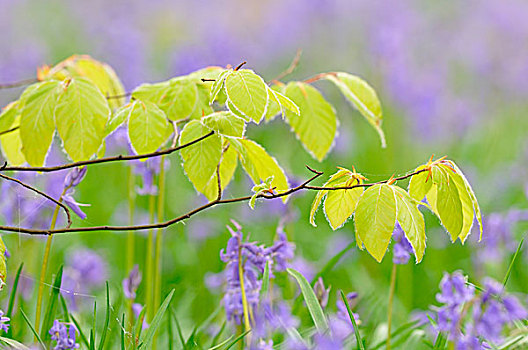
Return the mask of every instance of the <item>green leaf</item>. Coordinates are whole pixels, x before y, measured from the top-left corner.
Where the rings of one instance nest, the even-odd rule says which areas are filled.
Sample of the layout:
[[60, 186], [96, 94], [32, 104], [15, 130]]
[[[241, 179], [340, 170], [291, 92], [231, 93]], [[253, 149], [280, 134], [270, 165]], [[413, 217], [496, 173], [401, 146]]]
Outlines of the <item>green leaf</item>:
[[394, 228], [396, 220], [396, 202], [394, 190], [388, 184], [378, 184], [368, 188], [363, 194], [358, 203], [355, 214], [355, 221], [356, 231], [361, 241], [369, 253], [379, 262], [383, 259], [390, 241]]
[[338, 123], [335, 111], [331, 105], [326, 101], [320, 92], [313, 87], [305, 83], [299, 82], [290, 82], [285, 89], [285, 95], [289, 98], [299, 107], [300, 115], [294, 113], [289, 111], [286, 112], [286, 119], [298, 138], [309, 153], [319, 161], [323, 160], [332, 147], [336, 133]]
[[209, 104], [210, 90], [208, 86], [204, 84], [196, 84], [198, 95], [195, 107], [191, 115], [190, 114], [190, 119], [201, 119], [203, 116], [208, 115], [214, 112], [213, 108]]
[[233, 71], [226, 77], [225, 86], [226, 93], [229, 100], [237, 110], [257, 123], [259, 123], [265, 115], [268, 102], [268, 88], [263, 79], [252, 71], [247, 69], [242, 69], [237, 71]]
[[58, 103], [55, 110], [55, 122], [66, 151], [73, 161], [89, 160], [98, 150], [102, 142], [105, 135], [105, 127], [110, 115], [110, 110], [106, 99], [97, 87], [89, 81], [83, 78], [75, 78], [70, 81], [65, 83], [64, 91], [60, 95]]
[[[425, 197], [431, 188], [433, 182], [429, 175], [429, 171], [424, 171], [420, 173], [412, 176], [409, 183], [409, 195], [413, 198], [418, 201], [422, 201]], [[424, 165], [415, 169], [415, 172], [426, 168], [426, 166]]]
[[13, 350], [29, 350], [31, 349], [27, 347], [21, 343], [20, 343], [15, 340], [9, 338], [1, 337], [0, 338], [0, 342], [2, 342], [8, 345], [8, 349]]
[[164, 81], [158, 83], [150, 84], [148, 83], [142, 84], [135, 89], [132, 93], [132, 99], [138, 99], [142, 101], [148, 101], [156, 104], [160, 104], [161, 100], [167, 93], [169, 89], [170, 85], [170, 81]]
[[[186, 175], [193, 184], [196, 190], [203, 193], [205, 188], [215, 173], [222, 156], [222, 143], [220, 137], [216, 134], [181, 150], [180, 153], [183, 159], [183, 165]], [[187, 124], [182, 131], [180, 137], [180, 145], [190, 142], [210, 132], [210, 130], [199, 121], [193, 120]]]
[[55, 277], [48, 302], [48, 305], [42, 323], [40, 335], [43, 340], [48, 341], [50, 340], [49, 330], [52, 326], [53, 322], [55, 319], [56, 309], [58, 301], [58, 296], [61, 289], [62, 276], [63, 272], [63, 266], [60, 267]]
[[106, 309], [105, 314], [106, 314], [105, 318], [105, 322], [103, 328], [100, 340], [98, 350], [103, 350], [103, 349], [105, 342], [109, 324], [110, 318], [110, 300], [109, 289], [108, 280], [106, 283]]
[[[284, 108], [285, 108], [297, 115], [300, 115], [300, 111], [298, 106], [291, 100], [280, 92], [279, 93], [280, 86], [275, 86], [272, 88], [268, 87], [269, 98], [270, 100], [270, 105], [268, 105], [268, 110], [273, 102], [273, 109], [278, 109], [276, 113], [281, 112], [284, 117], [285, 113]], [[267, 110], [266, 117], [266, 121], [270, 118]], [[273, 115], [270, 116], [273, 117]]]
[[209, 103], [211, 104], [213, 103], [224, 86], [224, 83], [227, 76], [228, 75], [233, 71], [230, 70], [225, 70], [220, 73], [211, 87], [211, 90]]
[[172, 299], [174, 292], [174, 288], [165, 299], [152, 320], [152, 321], [143, 340], [143, 343], [140, 349], [149, 349], [152, 342], [155, 334], [160, 325], [164, 314], [169, 306]]
[[320, 333], [325, 333], [328, 329], [328, 324], [326, 318], [319, 302], [312, 288], [309, 283], [303, 275], [294, 269], [288, 268], [287, 271], [289, 274], [295, 278], [300, 288], [310, 314], [314, 322], [315, 326]]
[[170, 79], [168, 89], [159, 102], [159, 106], [166, 114], [170, 120], [175, 120], [184, 119], [190, 117], [193, 112], [198, 101], [198, 89], [195, 83], [185, 78]]
[[397, 204], [397, 219], [401, 227], [412, 246], [415, 253], [417, 264], [422, 260], [425, 251], [426, 245], [425, 224], [423, 216], [417, 207], [417, 203], [409, 194], [399, 187], [395, 186], [391, 186], [394, 190]]
[[114, 111], [110, 117], [106, 125], [105, 132], [106, 137], [111, 134], [120, 126], [127, 121], [130, 114], [133, 103], [130, 103]]
[[269, 191], [272, 187], [273, 176], [271, 176], [261, 183], [254, 186], [253, 186], [252, 190], [254, 193], [250, 199], [248, 203], [251, 209], [254, 209], [257, 196], [265, 192], [265, 191]]
[[[233, 147], [228, 146], [226, 151], [222, 154], [219, 169], [221, 181], [221, 187], [223, 191], [227, 187], [234, 175], [238, 162], [238, 155], [236, 151]], [[213, 200], [217, 198], [218, 194], [218, 183], [216, 171], [211, 179], [204, 188], [202, 192], [208, 200]]]
[[[329, 191], [327, 189], [318, 191], [314, 200], [311, 207], [310, 216], [310, 222], [312, 226], [317, 227], [315, 220], [315, 216], [320, 205], [323, 199]], [[333, 187], [335, 183], [343, 182], [343, 178], [350, 171], [346, 169], [341, 169], [331, 176], [329, 180], [322, 187]]]
[[[0, 237], [0, 290], [2, 290], [6, 283], [7, 273], [6, 258], [5, 254], [6, 252], [6, 248], [2, 238]], [[18, 272], [16, 273], [20, 275], [20, 271], [21, 267], [20, 267]], [[15, 285], [18, 281], [18, 278], [15, 279]]]
[[[22, 142], [20, 136], [20, 129], [19, 129], [0, 135], [0, 142], [2, 147], [2, 151], [9, 164], [16, 166], [26, 163], [25, 158], [21, 150], [22, 146]], [[20, 113], [15, 118], [12, 127], [16, 127], [20, 125]]]
[[340, 294], [343, 301], [345, 305], [354, 330], [355, 335], [357, 344], [357, 347], [361, 350], [365, 350], [361, 336], [359, 332], [358, 326], [357, 324], [353, 313], [348, 302], [347, 298], [342, 290], [340, 290]]
[[28, 317], [25, 313], [21, 307], [20, 310], [20, 311], [23, 318], [26, 323], [29, 327], [31, 331], [43, 349], [47, 349], [46, 345], [44, 343], [39, 335], [35, 329], [35, 328], [31, 322]]
[[232, 103], [228, 100], [226, 102], [226, 107], [228, 110], [229, 111], [240, 118], [246, 121], [246, 122], [250, 122], [251, 120], [252, 119], [248, 117], [243, 114], [234, 107]]
[[[336, 190], [328, 191], [324, 204], [324, 211], [328, 221], [333, 230], [335, 230], [341, 227], [355, 211], [357, 204], [364, 190], [361, 186], [356, 188], [347, 190]], [[348, 175], [346, 181], [341, 184], [334, 184], [331, 186], [338, 186], [349, 187], [362, 182]]]
[[19, 105], [20, 105], [19, 101], [15, 101], [8, 104], [8, 105], [3, 108], [0, 114], [0, 133], [4, 132], [11, 129], [16, 117], [20, 114]]
[[60, 82], [56, 80], [50, 80], [35, 84], [37, 85], [25, 99], [23, 107], [21, 111], [20, 128], [20, 137], [23, 145], [22, 151], [28, 163], [32, 166], [42, 166], [51, 145], [55, 131], [54, 112], [57, 101], [60, 91]]
[[155, 152], [164, 144], [168, 137], [168, 129], [170, 125], [164, 112], [153, 103], [136, 100], [130, 108], [130, 113], [128, 119], [128, 133], [131, 144], [134, 150], [139, 154]]
[[[255, 184], [258, 184], [272, 176], [273, 177], [272, 186], [278, 194], [289, 189], [288, 181], [284, 172], [275, 159], [268, 154], [262, 146], [252, 140], [231, 138], [230, 140], [231, 144], [238, 152], [242, 165]], [[285, 203], [287, 200], [287, 195], [282, 199]]]
[[382, 123], [382, 108], [378, 97], [374, 89], [362, 79], [356, 76], [347, 73], [339, 72], [337, 73], [325, 74], [325, 78], [334, 83], [341, 91], [345, 97], [367, 120], [375, 129], [378, 133], [381, 141], [382, 147], [385, 148], [386, 144], [384, 133], [381, 127]]
[[235, 137], [240, 138], [244, 136], [245, 130], [246, 125], [244, 120], [232, 113], [228, 111], [222, 111], [220, 112], [216, 112], [207, 116], [202, 119], [203, 124], [216, 132], [221, 135]]
[[463, 179], [466, 189], [466, 190], [470, 197], [472, 201], [475, 214], [476, 217], [479, 224], [479, 228], [480, 234], [479, 240], [483, 239], [482, 238], [483, 231], [482, 216], [480, 208], [475, 194], [469, 182], [466, 178], [463, 173], [454, 162], [450, 161], [448, 161], [453, 167], [458, 175]]
[[443, 168], [449, 177], [449, 181], [454, 183], [456, 186], [461, 204], [462, 212], [463, 223], [461, 231], [458, 236], [463, 244], [464, 243], [471, 231], [472, 226], [475, 215], [473, 203], [463, 178], [460, 174], [455, 172], [452, 168], [446, 165], [438, 165]]
[[438, 166], [432, 166], [432, 173], [433, 183], [436, 191], [430, 191], [427, 195], [427, 199], [440, 219], [442, 224], [451, 236], [451, 241], [454, 242], [461, 233], [463, 225], [463, 220], [462, 205], [457, 187], [454, 181], [450, 181], [450, 176], [445, 169]]

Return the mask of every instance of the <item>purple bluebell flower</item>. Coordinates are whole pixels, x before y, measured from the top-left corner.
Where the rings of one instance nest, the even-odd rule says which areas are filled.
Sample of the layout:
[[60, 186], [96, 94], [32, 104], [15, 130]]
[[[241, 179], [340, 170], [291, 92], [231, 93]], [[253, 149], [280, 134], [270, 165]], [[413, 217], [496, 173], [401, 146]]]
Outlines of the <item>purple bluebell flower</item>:
[[63, 186], [65, 191], [62, 197], [64, 203], [77, 215], [82, 219], [86, 219], [86, 215], [80, 208], [80, 206], [90, 206], [86, 204], [77, 203], [73, 196], [75, 192], [75, 187], [80, 184], [80, 183], [86, 175], [87, 169], [86, 167], [79, 168], [77, 167], [68, 172], [64, 180]]
[[398, 222], [396, 222], [392, 238], [394, 242], [393, 247], [393, 263], [398, 264], [407, 264], [410, 258], [410, 256], [413, 252], [413, 249], [405, 234], [403, 230]]
[[87, 215], [81, 210], [80, 206], [91, 206], [88, 204], [84, 204], [76, 202], [74, 198], [72, 197], [73, 191], [69, 191], [69, 193], [62, 196], [63, 202], [78, 216], [82, 219], [86, 219]]
[[320, 276], [314, 285], [314, 292], [320, 304], [323, 309], [326, 308], [328, 302], [329, 294], [331, 287], [326, 288], [323, 280]]
[[327, 334], [316, 333], [313, 338], [314, 340], [314, 349], [323, 350], [329, 350], [344, 349], [342, 340]]
[[79, 348], [79, 344], [76, 343], [76, 331], [75, 327], [71, 324], [67, 323], [63, 323], [58, 320], [55, 320], [52, 327], [49, 331], [52, 340], [56, 342], [53, 348], [54, 350], [58, 350], [75, 349]]
[[69, 171], [64, 180], [64, 188], [76, 187], [83, 180], [85, 176], [87, 171], [87, 167], [85, 166], [83, 167], [78, 167], [74, 168], [70, 171]]
[[1, 309], [0, 312], [0, 330], [2, 330], [7, 333], [10, 325], [7, 323], [11, 320], [9, 319], [11, 318], [4, 316], [4, 313]]
[[139, 271], [139, 266], [136, 264], [130, 272], [128, 276], [122, 282], [124, 296], [128, 299], [134, 300], [136, 297], [136, 292], [142, 279], [142, 275]]

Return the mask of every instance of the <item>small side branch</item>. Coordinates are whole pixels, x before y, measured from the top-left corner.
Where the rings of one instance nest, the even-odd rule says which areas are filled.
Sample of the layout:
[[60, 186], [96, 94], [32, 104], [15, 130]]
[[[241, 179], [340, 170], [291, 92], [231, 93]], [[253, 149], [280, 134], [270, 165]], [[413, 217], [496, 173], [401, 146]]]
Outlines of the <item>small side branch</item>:
[[0, 89], [8, 89], [21, 87], [29, 85], [35, 83], [37, 83], [39, 80], [35, 78], [31, 78], [31, 79], [20, 80], [20, 81], [10, 83], [0, 84]]
[[299, 48], [296, 53], [296, 54], [289, 67], [272, 80], [273, 81], [279, 81], [288, 75], [290, 75], [297, 67], [300, 61], [301, 56], [303, 51]]

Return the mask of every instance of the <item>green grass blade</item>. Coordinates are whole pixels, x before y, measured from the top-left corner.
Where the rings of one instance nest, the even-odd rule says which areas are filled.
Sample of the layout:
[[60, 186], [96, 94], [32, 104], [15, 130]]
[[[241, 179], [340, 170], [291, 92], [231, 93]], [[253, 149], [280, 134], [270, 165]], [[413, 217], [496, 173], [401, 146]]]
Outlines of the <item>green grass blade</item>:
[[100, 340], [98, 350], [103, 350], [104, 344], [105, 342], [108, 329], [110, 317], [110, 300], [109, 289], [108, 280], [106, 283], [106, 310], [105, 321]]
[[224, 350], [227, 350], [234, 346], [236, 344], [246, 336], [252, 330], [248, 330], [241, 334], [230, 343], [228, 344]]
[[64, 315], [64, 321], [70, 323], [70, 316], [69, 311], [67, 307], [67, 304], [62, 294], [59, 294], [59, 300], [60, 300]]
[[125, 350], [125, 315], [124, 313], [122, 314], [121, 327], [120, 338], [121, 350]]
[[211, 348], [216, 347], [216, 345], [218, 342], [226, 326], [226, 322], [224, 321], [220, 329], [217, 333], [213, 339], [211, 343]]
[[29, 350], [31, 349], [22, 344], [12, 339], [3, 337], [0, 337], [0, 342], [7, 344], [10, 350]]
[[81, 341], [85, 344], [88, 349], [90, 346], [89, 342], [82, 330], [79, 323], [73, 315], [74, 314], [70, 314], [70, 317], [77, 330], [78, 330], [81, 338]]
[[525, 237], [523, 237], [520, 242], [515, 253], [514, 254], [512, 259], [510, 263], [505, 276], [503, 280], [503, 286], [506, 286], [507, 283], [509, 278], [514, 264], [522, 248], [524, 240]]
[[91, 350], [95, 350], [95, 340], [94, 329], [91, 329], [90, 332], [90, 345], [89, 349]]
[[[97, 307], [97, 302], [95, 299], [94, 304], [94, 309], [93, 314], [92, 327], [90, 337], [90, 345], [91, 349], [93, 346], [93, 350], [95, 350], [95, 346], [96, 336], [95, 334], [96, 330], [96, 325]], [[92, 334], [93, 336], [93, 341], [92, 338]]]
[[261, 298], [262, 296], [261, 300], [267, 295], [269, 295], [270, 277], [270, 270], [269, 261], [267, 261], [265, 267], [263, 275], [261, 291], [260, 292]]
[[150, 349], [150, 345], [159, 326], [163, 317], [163, 316], [171, 301], [174, 293], [174, 288], [166, 298], [158, 310], [151, 323], [143, 340], [143, 343], [140, 349]]
[[232, 340], [234, 336], [232, 335], [228, 337], [228, 338], [217, 345], [213, 346], [207, 349], [209, 350], [213, 350], [218, 349], [225, 345]]
[[173, 337], [172, 320], [172, 309], [170, 306], [168, 309], [168, 320], [167, 325], [168, 325], [167, 329], [169, 341], [168, 346], [168, 350], [172, 350], [173, 348], [173, 344], [172, 346], [173, 341]]
[[444, 333], [440, 332], [438, 334], [434, 344], [433, 349], [437, 350], [444, 349], [446, 348], [447, 340], [447, 338]]
[[[11, 318], [12, 318], [12, 312], [13, 310], [16, 297], [16, 294], [21, 273], [24, 263], [22, 262], [19, 266], [16, 273], [9, 299], [7, 311], [5, 316]], [[12, 335], [12, 327], [10, 327], [7, 333], [7, 337], [11, 337]]]
[[[393, 332], [391, 334], [391, 339], [392, 339], [396, 340], [400, 334], [401, 334], [409, 330], [412, 330], [416, 328], [419, 328], [420, 325], [418, 321], [414, 321], [405, 324], [400, 327]], [[375, 345], [371, 347], [369, 347], [369, 350], [376, 350], [381, 348], [386, 345], [386, 339], [383, 339], [383, 340], [379, 342]]]
[[27, 324], [35, 337], [44, 350], [48, 348], [46, 346], [39, 335], [35, 329], [33, 325], [27, 316], [21, 308], [20, 310], [21, 314]]
[[146, 311], [146, 307], [143, 307], [141, 311], [136, 320], [136, 322], [133, 329], [134, 344], [134, 349], [135, 349], [137, 345], [136, 345], [141, 336], [143, 328], [143, 322], [145, 317]]
[[186, 348], [186, 344], [181, 327], [178, 320], [176, 315], [174, 314], [173, 316], [175, 321], [178, 333], [178, 334], [182, 348], [184, 349]]
[[40, 334], [42, 339], [49, 342], [51, 337], [48, 330], [52, 327], [53, 322], [55, 318], [57, 302], [58, 302], [58, 296], [60, 292], [63, 270], [63, 265], [59, 269], [55, 278], [48, 303], [48, 305], [43, 321]]
[[360, 350], [365, 350], [362, 339], [361, 338], [357, 324], [352, 311], [351, 310], [347, 299], [343, 291], [341, 289], [340, 291], [341, 297], [346, 307], [351, 321], [353, 325], [354, 330], [357, 342], [357, 345]]
[[309, 283], [303, 275], [294, 269], [288, 268], [287, 270], [289, 274], [295, 278], [300, 288], [305, 301], [311, 316], [318, 331], [322, 333], [326, 332], [328, 328], [328, 324], [326, 318], [317, 298], [312, 288]]

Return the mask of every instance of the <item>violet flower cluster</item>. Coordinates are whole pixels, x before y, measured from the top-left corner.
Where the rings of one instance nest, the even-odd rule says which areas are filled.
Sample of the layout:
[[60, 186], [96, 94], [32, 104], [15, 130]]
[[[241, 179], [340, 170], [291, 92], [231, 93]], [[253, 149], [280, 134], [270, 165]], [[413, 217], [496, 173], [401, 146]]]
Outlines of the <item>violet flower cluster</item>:
[[490, 349], [488, 342], [499, 343], [502, 339], [501, 335], [504, 328], [511, 323], [528, 317], [528, 312], [515, 296], [505, 293], [503, 285], [489, 278], [485, 280], [483, 292], [477, 295], [473, 286], [467, 283], [467, 278], [457, 271], [451, 274], [446, 273], [440, 283], [440, 291], [435, 298], [443, 305], [435, 309], [436, 331], [449, 333], [449, 339], [456, 343], [456, 350], [471, 350]]
[[75, 192], [75, 187], [79, 185], [86, 175], [87, 170], [86, 166], [81, 168], [77, 167], [72, 169], [66, 176], [64, 180], [64, 193], [62, 196], [64, 203], [76, 214], [82, 219], [84, 219], [88, 216], [80, 209], [80, 206], [87, 206], [87, 204], [83, 204], [77, 203], [73, 197], [73, 195]]
[[55, 341], [55, 345], [52, 350], [78, 349], [79, 345], [76, 341], [76, 331], [75, 327], [71, 324], [67, 323], [63, 323], [58, 320], [55, 320], [52, 327], [49, 331], [52, 340]]
[[4, 332], [8, 332], [10, 324], [9, 326], [8, 322], [10, 322], [10, 318], [5, 316], [4, 317], [4, 313], [1, 309], [0, 312], [0, 330], [3, 330]]
[[227, 284], [223, 301], [227, 316], [227, 319], [237, 324], [241, 324], [243, 316], [243, 310], [240, 274], [240, 267], [243, 272], [243, 279], [245, 292], [248, 305], [251, 313], [255, 314], [259, 300], [259, 295], [262, 282], [259, 278], [264, 271], [267, 263], [269, 264], [271, 278], [273, 275], [273, 271], [285, 271], [287, 261], [293, 258], [295, 246], [288, 241], [284, 232], [278, 232], [279, 239], [272, 246], [268, 247], [252, 242], [243, 242], [244, 239], [241, 226], [232, 220], [234, 229], [228, 226], [231, 237], [228, 241], [226, 249], [222, 249], [220, 253], [221, 260], [227, 264], [225, 272], [225, 277]]

